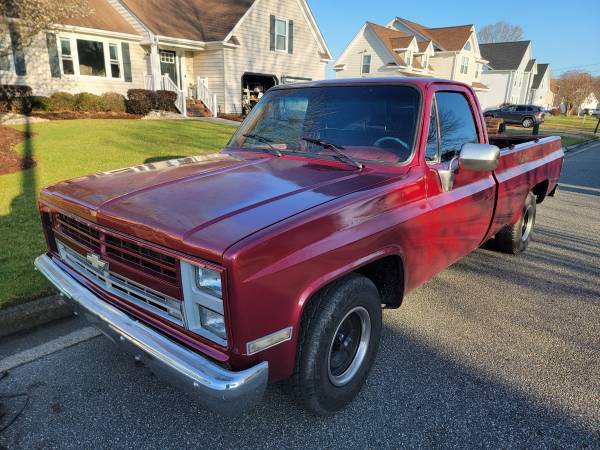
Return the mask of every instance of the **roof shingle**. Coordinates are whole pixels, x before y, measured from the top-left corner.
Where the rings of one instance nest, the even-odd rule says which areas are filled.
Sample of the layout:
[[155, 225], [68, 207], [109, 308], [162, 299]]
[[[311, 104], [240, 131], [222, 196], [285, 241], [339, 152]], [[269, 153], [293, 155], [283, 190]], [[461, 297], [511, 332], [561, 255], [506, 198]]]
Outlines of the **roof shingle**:
[[64, 21], [63, 25], [67, 25], [115, 32], [136, 35], [140, 34], [109, 4], [107, 0], [86, 0], [88, 9], [91, 13], [83, 17], [75, 17]]
[[402, 66], [406, 65], [404, 59], [393, 49], [406, 48], [414, 38], [414, 37], [401, 32], [397, 30], [385, 27], [369, 22], [367, 22], [367, 26], [374, 32], [382, 43], [389, 51], [397, 62]]
[[223, 41], [256, 0], [123, 0], [127, 7], [152, 31], [158, 35], [204, 42]]
[[532, 84], [532, 89], [538, 89], [541, 83], [541, 82], [545, 75], [547, 70], [548, 70], [549, 64], [538, 64], [537, 66], [538, 70], [536, 75], [534, 77]]
[[437, 46], [449, 51], [457, 51], [463, 48], [470, 36], [473, 28], [473, 24], [447, 27], [429, 28], [415, 22], [398, 17], [405, 24], [429, 40], [433, 41]]
[[493, 43], [479, 45], [481, 54], [484, 59], [488, 60], [490, 67], [496, 70], [516, 70], [520, 65], [531, 42], [532, 41], [517, 41], [513, 42]]

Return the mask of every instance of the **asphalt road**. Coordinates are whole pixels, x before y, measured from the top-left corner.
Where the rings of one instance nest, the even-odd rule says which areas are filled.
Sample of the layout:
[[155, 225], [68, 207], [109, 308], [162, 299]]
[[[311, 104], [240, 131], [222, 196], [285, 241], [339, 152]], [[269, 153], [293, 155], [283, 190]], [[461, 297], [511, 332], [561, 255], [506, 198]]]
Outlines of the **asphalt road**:
[[[600, 146], [567, 158], [560, 195], [540, 205], [532, 244], [524, 256], [509, 256], [487, 249], [479, 249], [407, 297], [402, 309], [384, 312], [385, 327], [378, 361], [361, 395], [345, 410], [332, 418], [311, 417], [287, 398], [281, 385], [270, 386], [263, 402], [249, 413], [234, 419], [216, 416], [187, 399], [183, 394], [159, 382], [147, 369], [120, 352], [104, 337], [97, 337], [58, 351], [46, 348], [47, 355], [13, 369], [0, 383], [0, 394], [28, 393], [30, 402], [12, 426], [0, 434], [0, 448], [181, 448], [198, 447], [251, 448], [502, 447], [600, 448]], [[77, 320], [70, 320], [0, 343], [0, 361], [72, 333], [85, 326]], [[0, 429], [22, 407], [22, 398], [4, 400]]]

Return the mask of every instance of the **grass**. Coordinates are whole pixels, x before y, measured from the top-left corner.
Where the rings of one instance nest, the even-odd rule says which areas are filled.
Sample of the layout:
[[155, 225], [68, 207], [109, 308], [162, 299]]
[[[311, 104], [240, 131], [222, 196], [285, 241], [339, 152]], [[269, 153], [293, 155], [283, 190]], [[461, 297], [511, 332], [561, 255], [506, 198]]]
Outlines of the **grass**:
[[[23, 154], [31, 154], [38, 164], [35, 168], [17, 173], [0, 176], [0, 280], [0, 309], [9, 305], [38, 297], [52, 292], [48, 283], [32, 267], [33, 259], [46, 250], [36, 206], [37, 193], [41, 187], [62, 180], [99, 171], [104, 171], [143, 163], [149, 160], [156, 160], [215, 152], [221, 149], [235, 130], [232, 126], [195, 121], [81, 120], [36, 123], [28, 126], [35, 136], [17, 147], [17, 151]], [[25, 130], [26, 126], [15, 126], [14, 128]]]
[[[557, 135], [562, 137], [563, 146], [567, 147], [589, 141], [595, 139], [600, 139], [600, 133], [595, 135], [594, 131], [598, 122], [597, 118], [588, 116], [584, 118], [573, 116], [547, 116], [544, 122], [540, 127], [540, 134], [545, 135]], [[531, 134], [532, 129], [526, 129], [516, 126], [509, 126], [507, 129], [507, 134]]]

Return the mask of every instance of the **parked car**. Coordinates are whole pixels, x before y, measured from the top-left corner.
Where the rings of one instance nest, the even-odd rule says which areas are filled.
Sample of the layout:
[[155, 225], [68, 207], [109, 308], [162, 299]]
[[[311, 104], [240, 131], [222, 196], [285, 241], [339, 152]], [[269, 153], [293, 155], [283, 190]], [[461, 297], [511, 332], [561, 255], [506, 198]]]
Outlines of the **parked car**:
[[526, 249], [531, 239], [538, 203], [555, 192], [564, 157], [560, 137], [503, 136], [489, 141], [474, 92], [462, 83], [421, 78], [335, 80], [278, 86], [270, 90], [249, 115], [220, 155], [167, 161], [83, 177], [44, 188], [39, 203], [48, 252], [35, 260], [36, 267], [56, 286], [74, 308], [152, 370], [216, 411], [226, 414], [240, 413], [260, 400], [268, 382], [288, 379], [301, 403], [318, 415], [339, 411], [357, 395], [375, 360], [382, 331], [382, 309], [399, 308], [407, 293], [494, 237], [499, 249], [516, 255]]
[[533, 105], [509, 105], [498, 109], [488, 110], [484, 113], [485, 117], [495, 117], [504, 119], [507, 124], [517, 124], [521, 125], [525, 128], [529, 128], [544, 121], [545, 112], [543, 108]]

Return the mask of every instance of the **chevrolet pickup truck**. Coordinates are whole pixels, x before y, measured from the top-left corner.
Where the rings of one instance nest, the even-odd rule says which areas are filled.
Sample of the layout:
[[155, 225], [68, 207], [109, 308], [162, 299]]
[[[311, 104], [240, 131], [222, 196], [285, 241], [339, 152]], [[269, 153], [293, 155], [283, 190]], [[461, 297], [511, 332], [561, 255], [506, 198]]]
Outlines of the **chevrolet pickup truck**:
[[185, 390], [207, 407], [226, 415], [245, 411], [260, 400], [268, 383], [286, 379], [302, 405], [315, 414], [332, 414], [347, 405], [360, 390], [376, 357], [382, 329], [382, 310], [399, 308], [406, 294], [492, 238], [499, 250], [515, 254], [522, 252], [531, 240], [537, 205], [556, 190], [564, 156], [560, 138], [537, 136], [488, 136], [476, 96], [469, 86], [455, 82], [423, 78], [334, 80], [278, 86], [270, 90], [237, 130], [224, 150], [215, 155], [157, 162], [65, 181], [42, 189], [39, 204], [48, 251], [34, 263], [75, 309], [159, 376]]

